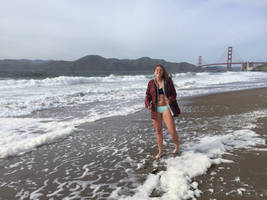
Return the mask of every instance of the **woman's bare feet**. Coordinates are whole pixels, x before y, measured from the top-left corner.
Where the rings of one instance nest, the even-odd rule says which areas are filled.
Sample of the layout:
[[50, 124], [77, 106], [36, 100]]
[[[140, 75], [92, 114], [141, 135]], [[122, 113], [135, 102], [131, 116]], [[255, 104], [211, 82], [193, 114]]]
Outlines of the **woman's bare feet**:
[[173, 154], [178, 154], [179, 152], [179, 146], [177, 145], [173, 152]]
[[159, 152], [155, 157], [155, 159], [159, 159], [162, 155], [162, 152]]

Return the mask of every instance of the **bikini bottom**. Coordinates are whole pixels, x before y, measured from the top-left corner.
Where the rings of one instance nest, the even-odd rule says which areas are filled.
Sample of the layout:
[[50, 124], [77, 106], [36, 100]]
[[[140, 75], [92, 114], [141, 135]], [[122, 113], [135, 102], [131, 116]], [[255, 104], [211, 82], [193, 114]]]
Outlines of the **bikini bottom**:
[[162, 113], [168, 109], [168, 106], [157, 106], [157, 112]]

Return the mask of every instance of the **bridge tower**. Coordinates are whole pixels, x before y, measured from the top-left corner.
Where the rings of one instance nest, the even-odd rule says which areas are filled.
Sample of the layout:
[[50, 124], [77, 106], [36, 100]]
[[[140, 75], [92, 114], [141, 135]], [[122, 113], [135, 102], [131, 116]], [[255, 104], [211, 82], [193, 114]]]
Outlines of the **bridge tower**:
[[198, 68], [201, 68], [202, 64], [202, 56], [199, 56], [198, 63]]
[[248, 65], [248, 63], [247, 62], [243, 62], [242, 65], [242, 71], [247, 71]]
[[232, 56], [233, 50], [232, 52], [233, 49], [231, 45], [229, 48], [228, 46], [228, 50], [227, 63], [227, 71], [231, 71], [232, 60]]

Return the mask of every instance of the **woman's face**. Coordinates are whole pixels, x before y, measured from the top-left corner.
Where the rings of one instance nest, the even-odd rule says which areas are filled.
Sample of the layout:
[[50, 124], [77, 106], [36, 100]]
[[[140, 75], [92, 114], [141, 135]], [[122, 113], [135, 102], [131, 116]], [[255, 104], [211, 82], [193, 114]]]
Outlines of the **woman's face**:
[[154, 72], [154, 75], [155, 73], [156, 78], [162, 78], [163, 74], [163, 69], [159, 66], [157, 67], [156, 68]]

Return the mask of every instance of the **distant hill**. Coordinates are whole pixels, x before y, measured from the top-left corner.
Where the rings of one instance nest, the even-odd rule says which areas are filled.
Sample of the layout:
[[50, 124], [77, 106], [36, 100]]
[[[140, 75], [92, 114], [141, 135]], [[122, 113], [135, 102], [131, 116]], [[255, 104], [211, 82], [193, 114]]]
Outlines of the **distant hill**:
[[251, 71], [267, 71], [267, 63], [264, 64], [256, 67]]
[[152, 59], [148, 57], [144, 57], [137, 59], [133, 60], [127, 59], [105, 58], [98, 55], [89, 55], [73, 61], [66, 61], [44, 60], [12, 60], [10, 59], [0, 60], [0, 72], [11, 73], [34, 73], [63, 74], [61, 75], [68, 74], [98, 73], [117, 72], [129, 72], [134, 71], [149, 72], [153, 71], [155, 65], [160, 64], [164, 65], [168, 71], [173, 72], [188, 72], [196, 70], [196, 66], [185, 62], [178, 63], [170, 62], [160, 59]]

